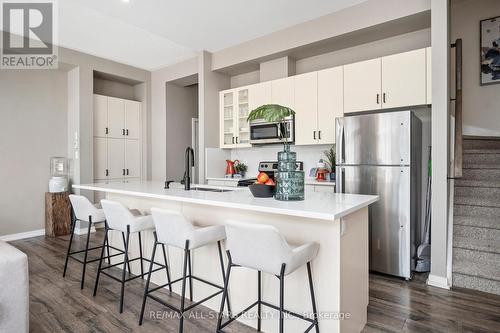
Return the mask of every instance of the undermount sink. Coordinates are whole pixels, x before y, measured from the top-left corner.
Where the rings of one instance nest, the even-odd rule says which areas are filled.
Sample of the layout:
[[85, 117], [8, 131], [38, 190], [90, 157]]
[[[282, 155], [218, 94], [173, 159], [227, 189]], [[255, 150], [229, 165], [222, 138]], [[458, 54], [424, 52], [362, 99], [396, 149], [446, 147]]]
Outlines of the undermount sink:
[[192, 187], [191, 190], [200, 191], [217, 192], [221, 192], [219, 193], [226, 192], [231, 192], [234, 190], [228, 189], [215, 188], [203, 187]]

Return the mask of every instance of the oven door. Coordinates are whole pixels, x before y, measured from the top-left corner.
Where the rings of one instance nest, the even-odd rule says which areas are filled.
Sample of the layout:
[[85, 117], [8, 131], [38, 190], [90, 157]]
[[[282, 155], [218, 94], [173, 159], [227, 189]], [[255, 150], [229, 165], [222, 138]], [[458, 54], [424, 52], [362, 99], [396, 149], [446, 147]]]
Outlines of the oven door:
[[[280, 124], [274, 122], [270, 123], [255, 121], [250, 124], [250, 144], [256, 144], [279, 143], [281, 142], [280, 137]], [[293, 130], [294, 130], [292, 121], [289, 121], [284, 124], [286, 125], [288, 130], [288, 141], [293, 143]]]

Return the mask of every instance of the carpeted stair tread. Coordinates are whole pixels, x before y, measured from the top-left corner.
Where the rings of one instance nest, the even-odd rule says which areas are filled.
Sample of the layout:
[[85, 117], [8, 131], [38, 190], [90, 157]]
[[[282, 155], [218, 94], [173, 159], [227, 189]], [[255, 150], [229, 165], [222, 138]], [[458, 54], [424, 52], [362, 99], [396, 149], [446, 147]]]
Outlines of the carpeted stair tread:
[[[500, 253], [500, 229], [492, 229], [468, 226], [454, 225], [453, 234], [453, 246], [455, 247], [472, 250], [497, 253]], [[500, 267], [500, 260], [499, 262], [499, 269]]]
[[498, 269], [498, 264], [500, 261], [500, 254], [496, 253], [484, 252], [458, 248], [454, 248], [453, 253], [453, 272], [477, 276], [483, 278], [500, 281], [500, 269]]

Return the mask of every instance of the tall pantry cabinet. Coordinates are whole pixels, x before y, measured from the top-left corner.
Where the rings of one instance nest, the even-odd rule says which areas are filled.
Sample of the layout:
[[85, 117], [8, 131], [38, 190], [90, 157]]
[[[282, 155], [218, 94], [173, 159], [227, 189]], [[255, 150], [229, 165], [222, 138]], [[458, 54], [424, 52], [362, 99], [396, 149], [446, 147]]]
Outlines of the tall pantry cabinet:
[[143, 176], [141, 168], [142, 164], [141, 115], [142, 111], [141, 102], [94, 94], [94, 180], [112, 180], [139, 179]]

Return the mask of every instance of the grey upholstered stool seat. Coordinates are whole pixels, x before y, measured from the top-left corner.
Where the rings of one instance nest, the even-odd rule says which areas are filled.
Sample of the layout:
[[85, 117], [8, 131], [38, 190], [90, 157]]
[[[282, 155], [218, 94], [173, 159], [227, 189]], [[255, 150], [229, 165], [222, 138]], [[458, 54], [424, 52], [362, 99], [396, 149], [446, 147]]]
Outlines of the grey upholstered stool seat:
[[[141, 231], [154, 231], [154, 224], [151, 215], [134, 215], [133, 212], [118, 202], [107, 200], [100, 200], [106, 217], [104, 242], [101, 249], [101, 253], [94, 290], [94, 296], [96, 295], [100, 276], [101, 273], [121, 283], [120, 304], [119, 309], [120, 313], [123, 313], [125, 285], [128, 282], [137, 278], [142, 278], [146, 275], [162, 269], [166, 269], [168, 281], [170, 281], [170, 275], [167, 262], [165, 246], [163, 248], [164, 264], [154, 262], [154, 256], [151, 260], [151, 266], [155, 263], [158, 267], [148, 273], [144, 273], [144, 261], [150, 262], [150, 260], [143, 257]], [[104, 251], [108, 238], [109, 230], [113, 230], [121, 232], [124, 239], [124, 248], [123, 252], [124, 258], [123, 262], [103, 267]], [[132, 233], [138, 233], [139, 251], [139, 257], [129, 259], [129, 253], [130, 237]], [[130, 268], [130, 262], [140, 260], [140, 274], [131, 276], [126, 279], [126, 272], [128, 267], [129, 275], [133, 275]], [[107, 269], [120, 265], [123, 264], [122, 277], [119, 279], [106, 272]], [[156, 249], [156, 243], [153, 250], [153, 253]]]
[[[227, 251], [229, 262], [225, 279], [225, 287], [220, 309], [216, 333], [223, 332], [222, 329], [252, 308], [258, 306], [257, 331], [261, 330], [262, 305], [266, 306], [279, 311], [279, 332], [284, 333], [284, 317], [285, 313], [311, 323], [305, 332], [309, 332], [312, 328], [316, 328], [316, 333], [319, 333], [318, 319], [310, 263], [318, 254], [319, 244], [312, 242], [295, 247], [290, 245], [274, 226], [268, 225], [244, 223], [229, 220], [226, 225]], [[227, 297], [231, 269], [234, 267], [243, 267], [258, 270], [257, 280], [258, 286], [258, 299], [243, 311], [235, 315], [230, 317], [226, 322], [222, 323], [225, 301]], [[284, 285], [285, 277], [304, 265], [307, 267], [313, 314], [313, 319], [290, 311], [284, 309]], [[274, 275], [280, 280], [280, 302], [278, 306], [262, 301], [261, 288], [261, 278], [262, 272]]]
[[[93, 204], [84, 196], [71, 194], [69, 196], [74, 216], [74, 220], [72, 220], [72, 225], [69, 244], [68, 246], [63, 273], [63, 277], [65, 277], [68, 265], [68, 259], [70, 258], [81, 263], [83, 266], [81, 280], [81, 289], [84, 289], [85, 273], [87, 264], [99, 260], [97, 259], [88, 260], [88, 252], [94, 250], [102, 248], [99, 246], [89, 248], [90, 235], [93, 224], [105, 222], [105, 216], [103, 210]], [[88, 228], [86, 238], [86, 244], [83, 249], [75, 250], [71, 249], [74, 237], [76, 222], [78, 221], [86, 222], [88, 224]], [[106, 243], [108, 261], [110, 256], [109, 249], [109, 244]], [[84, 255], [83, 261], [76, 255], [83, 252]]]
[[[217, 243], [221, 268], [221, 274], [224, 279], [224, 265], [221, 246], [221, 241], [225, 239], [225, 226], [196, 227], [180, 213], [176, 211], [155, 208], [151, 209], [156, 230], [155, 233], [155, 243], [159, 244], [173, 246], [184, 250], [184, 257], [183, 276], [180, 278], [164, 285], [149, 289], [150, 281], [150, 274], [148, 277], [140, 316], [139, 325], [142, 325], [145, 307], [148, 297], [163, 305], [173, 310], [180, 315], [179, 332], [183, 332], [184, 322], [184, 313], [189, 310], [222, 293], [223, 287], [193, 275], [191, 264], [191, 252], [196, 249], [207, 245]], [[182, 281], [182, 285], [181, 304], [179, 309], [165, 302], [153, 294], [156, 291], [167, 286], [171, 288], [171, 284]], [[191, 303], [193, 300], [193, 279], [219, 289], [218, 291], [206, 297], [202, 300], [194, 303], [187, 307], [185, 306], [186, 286], [186, 281], [189, 280], [189, 296]], [[155, 256], [155, 251], [153, 250], [152, 258]], [[150, 272], [153, 266], [150, 265]], [[229, 301], [228, 308], [230, 308]]]

